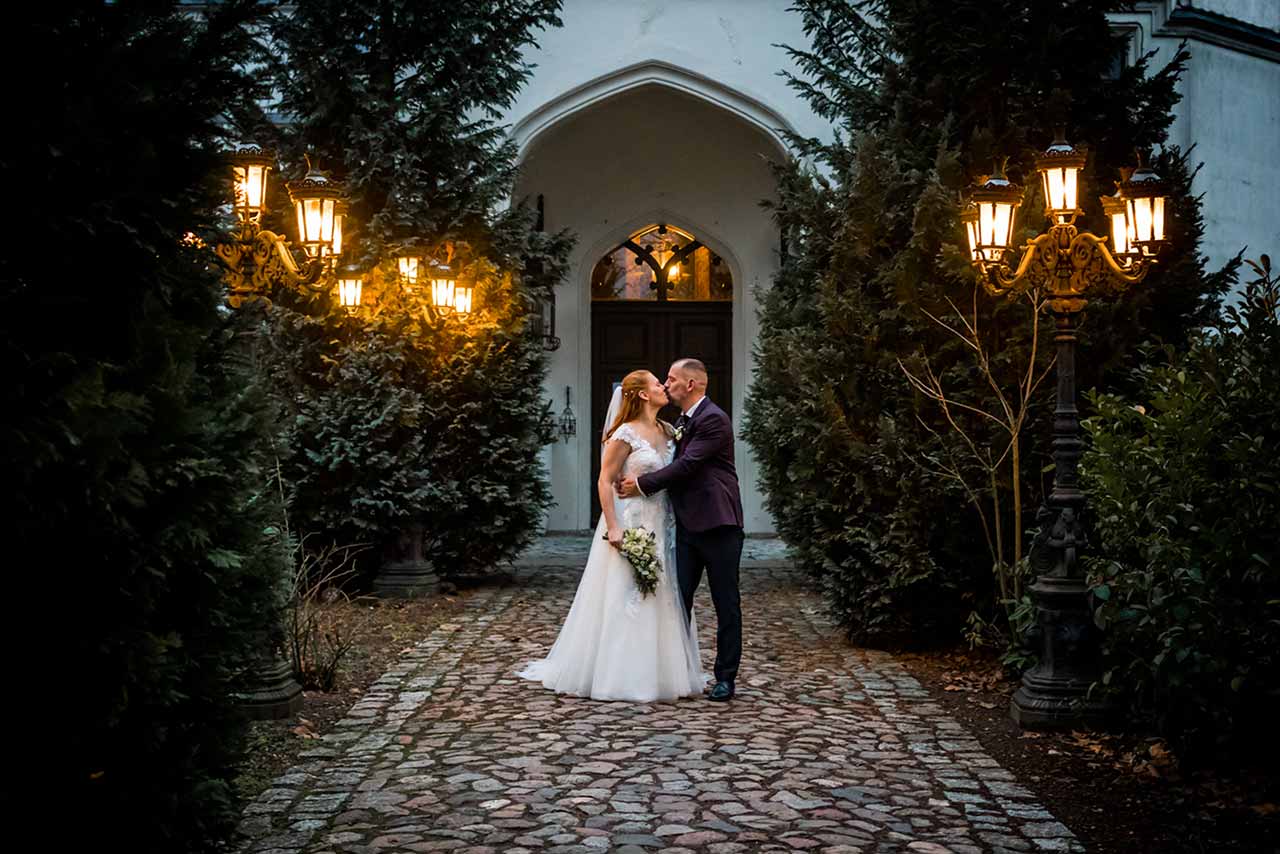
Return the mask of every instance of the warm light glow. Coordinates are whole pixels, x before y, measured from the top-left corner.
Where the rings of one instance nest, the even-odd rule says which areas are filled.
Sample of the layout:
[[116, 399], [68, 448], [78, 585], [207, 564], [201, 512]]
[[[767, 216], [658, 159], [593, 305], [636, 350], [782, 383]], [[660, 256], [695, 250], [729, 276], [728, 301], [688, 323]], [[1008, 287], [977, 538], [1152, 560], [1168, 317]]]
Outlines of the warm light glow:
[[412, 291], [418, 283], [420, 274], [421, 264], [421, 258], [410, 256], [402, 256], [398, 258], [398, 268], [400, 277], [403, 284], [407, 290]]
[[473, 308], [473, 287], [467, 286], [457, 286], [454, 292], [454, 299], [453, 308], [456, 313], [463, 316], [469, 315]]
[[237, 206], [252, 212], [261, 212], [264, 206], [265, 190], [265, 181], [268, 168], [259, 164], [246, 166], [234, 167], [236, 187]]
[[313, 258], [329, 257], [332, 253], [335, 236], [336, 204], [335, 199], [323, 198], [299, 198], [295, 203], [297, 215], [300, 241], [308, 255]]
[[674, 282], [680, 277], [680, 264], [676, 263], [671, 265], [671, 266], [668, 270], [667, 278], [669, 282]]
[[1164, 197], [1139, 197], [1128, 201], [1130, 216], [1134, 224], [1134, 240], [1139, 243], [1164, 240]]
[[1054, 168], [1043, 171], [1043, 179], [1047, 208], [1055, 210], [1075, 210], [1077, 206], [1078, 191], [1077, 182], [1078, 169], [1072, 168]]
[[985, 179], [971, 191], [971, 204], [977, 207], [976, 225], [976, 239], [971, 242], [971, 250], [977, 253], [976, 262], [998, 263], [1011, 246], [1016, 220], [1016, 212], [1022, 197], [1022, 189], [1009, 181], [1003, 174], [998, 173]]
[[432, 278], [432, 303], [440, 313], [447, 314], [455, 309], [455, 292], [456, 280], [445, 275], [438, 275]]
[[980, 261], [981, 257], [978, 246], [979, 242], [978, 236], [979, 214], [976, 205], [969, 204], [962, 212], [960, 218], [965, 230], [971, 261]]
[[1118, 195], [1100, 198], [1104, 213], [1107, 217], [1110, 225], [1111, 243], [1112, 254], [1118, 257], [1125, 257], [1137, 250], [1133, 243], [1134, 230], [1128, 219], [1126, 201]]
[[274, 163], [274, 153], [254, 146], [246, 146], [229, 153], [233, 179], [234, 205], [237, 215], [243, 223], [257, 223], [266, 207], [267, 183], [267, 176]]
[[339, 278], [338, 285], [338, 298], [341, 306], [352, 311], [360, 307], [362, 299], [362, 278]]
[[328, 179], [324, 174], [309, 169], [305, 177], [299, 181], [289, 183], [288, 189], [295, 206], [299, 240], [306, 254], [313, 259], [330, 259], [336, 254], [335, 247], [340, 251], [341, 247], [340, 225], [336, 225], [340, 207], [345, 205], [346, 194], [341, 185]]
[[979, 204], [979, 219], [978, 226], [980, 247], [985, 250], [984, 254], [987, 260], [994, 262], [999, 261], [1005, 250], [1009, 248], [1016, 205], [1005, 202], [984, 202]]
[[1126, 203], [1130, 239], [1146, 256], [1155, 254], [1165, 239], [1164, 217], [1165, 211], [1165, 184], [1150, 167], [1139, 166], [1130, 179], [1120, 183], [1120, 192]]
[[1041, 173], [1046, 215], [1053, 224], [1072, 223], [1079, 212], [1079, 174], [1087, 161], [1087, 152], [1082, 148], [1077, 148], [1066, 141], [1060, 130], [1058, 138], [1036, 159], [1036, 168]]
[[333, 229], [332, 250], [332, 255], [336, 257], [342, 255], [343, 233], [343, 224], [345, 217], [341, 214], [337, 214], [334, 219]]

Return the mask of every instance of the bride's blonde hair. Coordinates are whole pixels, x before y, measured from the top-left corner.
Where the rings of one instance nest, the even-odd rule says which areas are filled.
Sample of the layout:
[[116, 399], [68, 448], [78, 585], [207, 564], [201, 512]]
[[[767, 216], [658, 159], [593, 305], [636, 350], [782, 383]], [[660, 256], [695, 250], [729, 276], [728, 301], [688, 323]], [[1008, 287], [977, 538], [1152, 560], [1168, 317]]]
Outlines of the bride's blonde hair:
[[621, 405], [618, 413], [613, 422], [609, 427], [602, 442], [607, 442], [621, 425], [637, 418], [644, 409], [646, 401], [639, 396], [640, 392], [645, 391], [650, 381], [654, 376], [649, 370], [640, 369], [629, 373], [624, 378], [621, 384]]

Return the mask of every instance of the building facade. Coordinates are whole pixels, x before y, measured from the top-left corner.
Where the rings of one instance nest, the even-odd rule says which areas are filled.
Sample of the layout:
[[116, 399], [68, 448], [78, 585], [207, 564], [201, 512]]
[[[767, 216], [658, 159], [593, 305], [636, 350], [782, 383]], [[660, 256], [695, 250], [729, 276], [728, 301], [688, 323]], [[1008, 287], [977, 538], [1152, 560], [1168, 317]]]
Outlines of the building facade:
[[[586, 530], [599, 512], [594, 490], [603, 415], [613, 385], [629, 369], [644, 367], [662, 375], [675, 356], [696, 356], [709, 364], [711, 394], [739, 424], [752, 375], [758, 291], [769, 286], [779, 266], [779, 234], [762, 202], [775, 195], [769, 162], [785, 156], [784, 131], [828, 139], [832, 129], [808, 109], [779, 72], [794, 68], [782, 45], [807, 46], [800, 19], [785, 0], [565, 0], [562, 29], [546, 32], [529, 57], [538, 67], [506, 119], [520, 152], [521, 171], [514, 195], [540, 203], [546, 230], [570, 229], [578, 237], [567, 280], [557, 289], [556, 334], [562, 344], [551, 354], [547, 393], [557, 413], [569, 406], [577, 418], [577, 433], [544, 452], [556, 504], [546, 519], [547, 530]], [[1206, 163], [1196, 188], [1205, 194], [1206, 253], [1218, 264], [1247, 244], [1252, 254], [1280, 249], [1280, 162], [1274, 154], [1280, 133], [1280, 4], [1271, 0], [1204, 0], [1194, 7], [1176, 0], [1147, 0], [1112, 21], [1130, 34], [1130, 59], [1156, 49], [1156, 66], [1185, 38], [1194, 54], [1171, 138]], [[772, 532], [750, 452], [740, 439], [736, 451], [748, 533]]]

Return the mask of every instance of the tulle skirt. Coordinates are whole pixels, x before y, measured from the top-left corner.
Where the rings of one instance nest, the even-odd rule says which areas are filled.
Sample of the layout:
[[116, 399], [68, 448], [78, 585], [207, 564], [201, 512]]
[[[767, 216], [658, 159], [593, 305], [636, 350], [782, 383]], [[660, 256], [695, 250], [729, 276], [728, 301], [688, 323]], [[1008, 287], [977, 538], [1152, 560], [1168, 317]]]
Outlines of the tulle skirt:
[[685, 621], [674, 562], [674, 532], [669, 526], [657, 526], [658, 549], [664, 568], [655, 592], [643, 597], [634, 583], [632, 567], [625, 557], [604, 539], [605, 523], [602, 517], [596, 530], [588, 560], [572, 604], [559, 634], [546, 659], [530, 662], [517, 676], [540, 683], [553, 691], [600, 700], [651, 702], [700, 694], [710, 677], [701, 670], [695, 623]]

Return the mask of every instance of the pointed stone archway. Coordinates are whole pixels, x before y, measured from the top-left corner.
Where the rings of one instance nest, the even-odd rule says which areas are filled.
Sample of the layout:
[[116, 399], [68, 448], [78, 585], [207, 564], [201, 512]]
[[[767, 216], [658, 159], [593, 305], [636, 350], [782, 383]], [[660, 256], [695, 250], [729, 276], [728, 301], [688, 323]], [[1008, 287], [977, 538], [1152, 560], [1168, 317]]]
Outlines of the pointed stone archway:
[[[512, 134], [522, 151], [521, 172], [515, 191], [516, 198], [543, 198], [546, 230], [570, 229], [578, 238], [567, 281], [558, 289], [556, 315], [561, 347], [551, 355], [548, 386], [558, 411], [564, 405], [563, 388], [570, 387], [580, 430], [574, 439], [549, 447], [546, 457], [556, 504], [546, 520], [549, 531], [587, 529], [594, 515], [592, 472], [599, 453], [599, 435], [591, 429], [602, 392], [594, 376], [597, 355], [590, 285], [594, 264], [636, 231], [657, 223], [673, 223], [697, 236], [731, 271], [734, 289], [723, 324], [730, 340], [725, 366], [726, 410], [740, 414], [752, 371], [751, 345], [756, 335], [755, 289], [769, 285], [777, 268], [779, 238], [775, 223], [759, 202], [774, 196], [775, 185], [768, 161], [783, 157], [784, 120], [765, 106], [712, 81], [663, 63], [644, 63], [578, 87], [547, 102], [516, 122]], [[749, 533], [770, 533], [774, 528], [756, 484], [754, 462], [740, 441], [737, 454]], [[637, 364], [657, 372], [668, 365]]]

